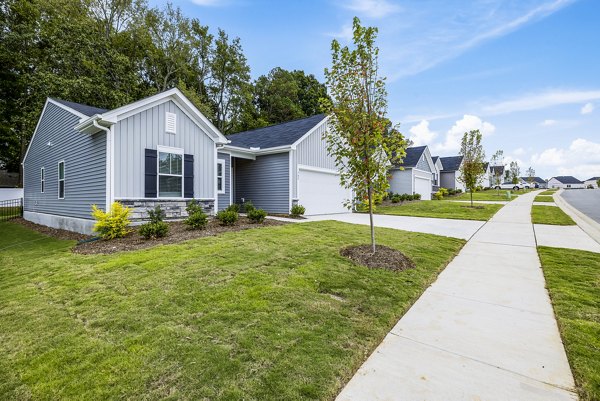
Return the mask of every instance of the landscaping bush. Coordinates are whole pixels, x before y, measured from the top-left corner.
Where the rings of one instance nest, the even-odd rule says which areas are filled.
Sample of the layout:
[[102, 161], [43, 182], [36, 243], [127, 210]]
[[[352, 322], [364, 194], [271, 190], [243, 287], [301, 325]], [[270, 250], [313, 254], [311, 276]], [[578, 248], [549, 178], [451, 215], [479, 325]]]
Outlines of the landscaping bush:
[[232, 203], [234, 204], [230, 204], [225, 210], [229, 211], [233, 211], [237, 213], [241, 212], [240, 211], [240, 205], [236, 203]]
[[435, 200], [442, 200], [443, 198], [442, 192], [438, 191], [434, 193], [434, 196], [433, 194]]
[[443, 195], [441, 196], [445, 196], [449, 195], [449, 190], [446, 188], [441, 187], [439, 190], [439, 192]]
[[305, 214], [305, 207], [301, 206], [303, 205], [296, 204], [292, 206], [290, 213], [292, 216], [297, 217]]
[[462, 189], [458, 188], [456, 190], [455, 188], [455, 193], [458, 194], [462, 193]]
[[188, 213], [188, 218], [184, 220], [184, 224], [186, 224], [189, 228], [194, 229], [203, 229], [207, 226], [208, 220], [208, 216], [204, 212], [202, 207], [193, 200], [187, 204], [186, 210]]
[[456, 194], [457, 193], [455, 189], [447, 189], [446, 191], [446, 195], [452, 196]]
[[221, 210], [223, 211], [219, 211], [216, 215], [216, 218], [220, 221], [222, 225], [227, 226], [234, 226], [237, 221], [239, 217], [238, 213], [233, 210]]
[[391, 198], [391, 202], [394, 203], [399, 203], [401, 200], [401, 196], [398, 194], [394, 194]]
[[256, 209], [252, 202], [251, 201], [247, 201], [243, 204], [243, 208], [246, 214], [247, 214]]
[[163, 220], [166, 214], [158, 204], [154, 209], [149, 209], [148, 212], [149, 222], [141, 225], [139, 231], [140, 235], [146, 239], [153, 239], [165, 237], [167, 235], [169, 228], [167, 224]]
[[92, 205], [92, 215], [96, 222], [93, 229], [98, 235], [104, 239], [111, 239], [124, 237], [129, 231], [127, 227], [129, 226], [130, 222], [128, 218], [131, 212], [131, 208], [124, 207], [120, 202], [114, 202], [111, 206], [110, 212], [105, 212], [100, 209], [98, 209], [96, 205]]
[[266, 211], [262, 209], [253, 209], [247, 213], [247, 217], [249, 218], [252, 223], [263, 223], [267, 215]]
[[413, 195], [413, 200], [420, 200], [421, 198], [421, 194], [417, 193], [416, 193], [414, 194]]

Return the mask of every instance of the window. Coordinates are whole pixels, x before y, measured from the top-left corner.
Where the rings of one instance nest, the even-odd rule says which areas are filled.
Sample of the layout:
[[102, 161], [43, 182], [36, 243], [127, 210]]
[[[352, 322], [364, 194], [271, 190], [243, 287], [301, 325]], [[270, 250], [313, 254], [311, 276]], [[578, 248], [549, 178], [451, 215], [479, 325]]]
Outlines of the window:
[[225, 193], [224, 173], [225, 169], [225, 161], [223, 160], [218, 160], [217, 163], [217, 192], [222, 194]]
[[60, 161], [58, 164], [58, 198], [60, 199], [64, 199], [65, 197], [65, 165], [64, 161]]
[[176, 133], [176, 119], [177, 115], [174, 113], [166, 112], [165, 119], [165, 129], [167, 133]]
[[179, 153], [164, 152], [159, 150], [158, 157], [158, 197], [182, 197], [183, 165], [182, 161], [183, 157], [183, 152]]
[[43, 193], [45, 192], [45, 169], [43, 166], [40, 171], [40, 192]]

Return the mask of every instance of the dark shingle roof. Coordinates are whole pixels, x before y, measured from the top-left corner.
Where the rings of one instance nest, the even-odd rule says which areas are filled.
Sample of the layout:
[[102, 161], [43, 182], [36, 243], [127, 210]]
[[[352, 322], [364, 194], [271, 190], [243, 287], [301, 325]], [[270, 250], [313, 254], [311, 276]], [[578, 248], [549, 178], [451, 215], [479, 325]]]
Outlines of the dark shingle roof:
[[423, 154], [427, 146], [420, 146], [418, 147], [411, 147], [406, 149], [406, 155], [403, 159], [402, 163], [397, 164], [398, 166], [407, 167], [415, 167]]
[[564, 184], [581, 184], [583, 183], [579, 180], [572, 176], [557, 176], [553, 178]]
[[230, 145], [239, 147], [248, 148], [254, 147], [263, 149], [289, 145], [293, 144], [305, 134], [322, 121], [326, 117], [324, 113], [314, 116], [292, 121], [270, 126], [228, 135], [227, 139], [231, 141]]
[[436, 164], [439, 158], [439, 156], [433, 156], [432, 159], [433, 164]]
[[596, 181], [600, 179], [600, 177], [592, 177], [586, 180], [587, 181]]
[[[546, 183], [546, 181], [540, 177], [533, 177], [533, 182], [539, 183], [541, 184]], [[520, 179], [526, 182], [529, 182], [529, 177], [520, 177]]]
[[53, 98], [53, 100], [66, 106], [80, 113], [90, 117], [96, 114], [101, 114], [107, 111], [107, 109], [104, 109], [86, 105], [68, 101]]
[[504, 173], [505, 167], [503, 166], [490, 166], [490, 170], [493, 175], [497, 175], [495, 174], [501, 175]]
[[454, 156], [450, 157], [442, 157], [440, 158], [442, 165], [442, 171], [446, 172], [447, 171], [457, 171], [459, 168], [462, 162], [463, 158], [463, 156]]

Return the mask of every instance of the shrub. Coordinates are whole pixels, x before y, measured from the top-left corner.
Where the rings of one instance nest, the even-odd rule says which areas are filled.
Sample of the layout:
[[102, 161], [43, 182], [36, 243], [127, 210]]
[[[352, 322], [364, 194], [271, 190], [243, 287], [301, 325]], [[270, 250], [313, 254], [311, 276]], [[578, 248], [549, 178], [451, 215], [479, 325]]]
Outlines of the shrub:
[[438, 191], [434, 193], [434, 196], [433, 194], [435, 200], [442, 200], [443, 198], [442, 192]]
[[188, 212], [188, 218], [184, 220], [184, 223], [192, 229], [203, 229], [207, 226], [208, 220], [208, 216], [204, 212], [201, 206], [197, 204], [195, 200], [191, 200], [185, 210]]
[[141, 225], [139, 231], [140, 235], [146, 239], [153, 239], [165, 237], [167, 235], [169, 228], [168, 224], [162, 221], [155, 222], [149, 222]]
[[250, 201], [246, 201], [243, 205], [245, 213], [249, 213], [254, 210], [256, 209], [252, 202]]
[[292, 206], [290, 213], [292, 216], [297, 217], [305, 214], [305, 207], [301, 205], [297, 204], [296, 204]]
[[455, 189], [455, 193], [459, 194], [462, 193], [462, 189], [458, 188], [459, 189]]
[[383, 194], [378, 193], [374, 193], [373, 196], [373, 204], [376, 205], [380, 205], [383, 201]]
[[162, 222], [166, 215], [165, 213], [160, 206], [161, 205], [157, 205], [154, 209], [148, 209], [147, 211], [149, 219], [151, 223], [157, 223]]
[[391, 202], [394, 203], [399, 203], [401, 200], [401, 196], [398, 194], [394, 194], [391, 198]]
[[455, 195], [457, 193], [455, 189], [447, 189], [446, 191], [446, 195]]
[[441, 187], [439, 190], [439, 191], [442, 195], [443, 196], [447, 196], [449, 193], [448, 189], [446, 188]]
[[235, 203], [231, 204], [224, 210], [230, 211], [233, 211], [237, 213], [241, 212], [240, 211], [240, 205]]
[[413, 195], [413, 199], [415, 200], [419, 200], [421, 199], [421, 195], [420, 193], [416, 193]]
[[252, 223], [263, 223], [267, 215], [266, 211], [262, 209], [253, 209], [247, 213], [248, 218], [250, 219]]
[[233, 226], [237, 221], [239, 216], [238, 213], [233, 210], [221, 210], [223, 211], [219, 211], [216, 215], [216, 218], [220, 221], [222, 225], [227, 226]]
[[114, 202], [111, 206], [110, 212], [105, 212], [100, 209], [98, 209], [96, 205], [92, 205], [92, 215], [96, 222], [93, 229], [98, 235], [104, 239], [111, 239], [124, 237], [129, 231], [127, 228], [130, 224], [129, 217], [131, 209], [123, 206], [120, 202]]

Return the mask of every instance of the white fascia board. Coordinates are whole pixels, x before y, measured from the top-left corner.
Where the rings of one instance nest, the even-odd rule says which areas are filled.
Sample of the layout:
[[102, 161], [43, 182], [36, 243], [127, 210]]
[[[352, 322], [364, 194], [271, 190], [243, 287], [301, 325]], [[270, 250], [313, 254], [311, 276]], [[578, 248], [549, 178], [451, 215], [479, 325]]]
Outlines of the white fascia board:
[[238, 147], [230, 145], [226, 145], [221, 148], [224, 152], [230, 153], [232, 156], [237, 157], [246, 158], [254, 160], [256, 156], [266, 155], [270, 154], [283, 153], [293, 150], [291, 146], [287, 145], [269, 148], [255, 150], [246, 148]]
[[424, 153], [427, 161], [431, 170], [431, 172], [435, 171], [435, 165], [433, 162], [431, 154], [428, 146], [426, 146]]
[[316, 130], [322, 126], [324, 124], [326, 124], [329, 119], [329, 116], [326, 116], [325, 118], [318, 123], [306, 133], [291, 145], [291, 149], [296, 149], [297, 145], [300, 143], [309, 136]]

